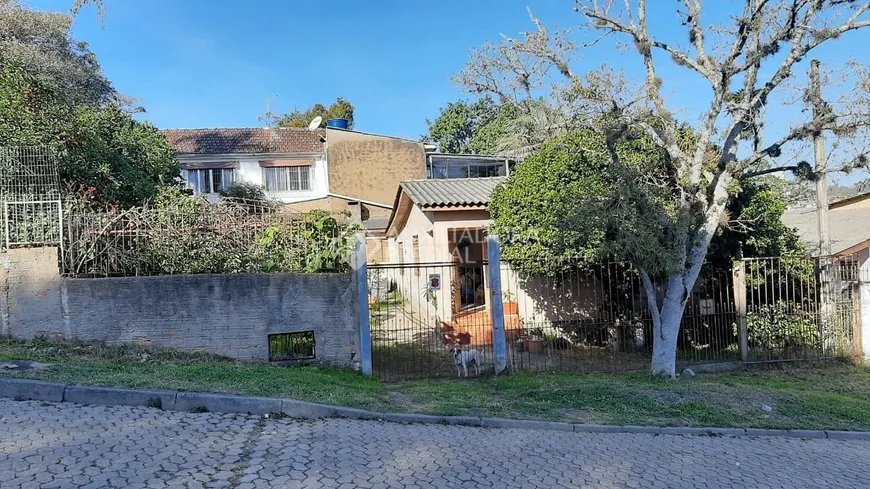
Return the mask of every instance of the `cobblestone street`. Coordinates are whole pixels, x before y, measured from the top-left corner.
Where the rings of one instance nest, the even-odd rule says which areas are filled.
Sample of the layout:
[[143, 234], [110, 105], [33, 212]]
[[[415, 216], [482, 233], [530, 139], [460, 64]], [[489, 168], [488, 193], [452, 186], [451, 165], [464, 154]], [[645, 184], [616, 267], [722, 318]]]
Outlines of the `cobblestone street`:
[[663, 488], [870, 488], [870, 442], [776, 438], [737, 438], [543, 432], [430, 425], [405, 425], [368, 421], [340, 420], [302, 421], [239, 415], [178, 413], [145, 408], [80, 406], [0, 399], [0, 488], [178, 488], [223, 487], [249, 488], [514, 487]]

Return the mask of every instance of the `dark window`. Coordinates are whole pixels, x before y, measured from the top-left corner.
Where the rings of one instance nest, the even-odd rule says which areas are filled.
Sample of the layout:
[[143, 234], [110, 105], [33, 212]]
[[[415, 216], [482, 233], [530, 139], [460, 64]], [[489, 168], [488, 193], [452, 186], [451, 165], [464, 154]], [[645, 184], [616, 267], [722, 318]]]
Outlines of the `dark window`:
[[187, 182], [197, 195], [217, 193], [224, 189], [228, 188], [236, 179], [235, 170], [230, 168], [217, 168], [213, 169], [191, 169], [187, 170]]
[[307, 331], [305, 332], [285, 333], [269, 335], [269, 361], [275, 362], [280, 361], [287, 361], [313, 359], [315, 358], [315, 336], [313, 331]]
[[428, 177], [433, 179], [474, 178], [504, 176], [507, 174], [506, 161], [501, 161], [471, 157], [454, 157], [450, 158], [435, 156], [431, 156], [428, 162]]

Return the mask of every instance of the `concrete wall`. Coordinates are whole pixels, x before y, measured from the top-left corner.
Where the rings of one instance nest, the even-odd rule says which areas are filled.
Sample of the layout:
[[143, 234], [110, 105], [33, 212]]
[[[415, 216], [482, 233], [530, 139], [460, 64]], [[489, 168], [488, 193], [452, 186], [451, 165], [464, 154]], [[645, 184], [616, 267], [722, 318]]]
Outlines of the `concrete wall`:
[[392, 206], [400, 181], [425, 178], [425, 152], [422, 143], [396, 138], [335, 129], [327, 129], [327, 150], [329, 189], [330, 193]]
[[[349, 204], [352, 200], [336, 197], [327, 197], [319, 199], [299, 202], [288, 203], [284, 208], [300, 212], [306, 212], [317, 209], [323, 209], [335, 213], [349, 212], [353, 209]], [[365, 220], [372, 217], [390, 217], [391, 209], [365, 204], [361, 204]]]
[[356, 290], [352, 274], [254, 274], [171, 276], [79, 279], [60, 278], [57, 273], [57, 250], [53, 248], [11, 250], [5, 254], [1, 280], [4, 294], [0, 294], [3, 334], [26, 339], [41, 335], [102, 341], [112, 344], [133, 342], [147, 345], [209, 352], [241, 359], [268, 360], [268, 334], [314, 330], [316, 345], [316, 361], [342, 367], [351, 367], [356, 349]]
[[856, 328], [856, 332], [860, 337], [857, 342], [861, 349], [862, 356], [865, 363], [870, 363], [870, 249], [865, 248], [859, 252], [858, 258], [859, 262], [859, 289], [860, 327]]

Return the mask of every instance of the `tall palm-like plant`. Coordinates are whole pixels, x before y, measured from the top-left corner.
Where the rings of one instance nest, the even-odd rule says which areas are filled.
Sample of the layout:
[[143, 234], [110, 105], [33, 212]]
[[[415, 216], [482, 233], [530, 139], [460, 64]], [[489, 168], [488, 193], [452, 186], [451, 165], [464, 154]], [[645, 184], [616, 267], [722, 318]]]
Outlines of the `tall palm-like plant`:
[[518, 104], [517, 116], [507, 122], [507, 129], [497, 142], [495, 148], [495, 153], [519, 158], [523, 158], [539, 150], [542, 144], [547, 140], [564, 135], [569, 132], [576, 117], [567, 109], [554, 106], [544, 100], [536, 99], [524, 101]]

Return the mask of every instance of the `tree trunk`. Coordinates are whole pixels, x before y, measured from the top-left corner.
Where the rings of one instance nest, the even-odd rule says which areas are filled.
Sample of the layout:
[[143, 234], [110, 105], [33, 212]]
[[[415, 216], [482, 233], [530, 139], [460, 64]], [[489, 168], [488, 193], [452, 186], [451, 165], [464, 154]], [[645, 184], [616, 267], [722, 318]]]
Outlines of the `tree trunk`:
[[683, 276], [669, 278], [664, 302], [659, 313], [658, 327], [654, 327], [653, 352], [651, 366], [651, 374], [672, 377], [676, 377], [676, 361], [677, 341], [683, 313], [686, 301], [681, 300], [683, 284]]
[[681, 254], [679, 272], [669, 275], [662, 303], [659, 305], [657, 290], [646, 270], [641, 269], [640, 273], [654, 324], [653, 346], [653, 356], [651, 364], [651, 374], [676, 377], [676, 357], [678, 336], [685, 307], [699, 275], [712, 239], [724, 212], [728, 197], [727, 189], [732, 180], [728, 174], [722, 174], [714, 189], [713, 201], [704, 214], [705, 219], [703, 224], [688, 241], [693, 244], [688, 251]]
[[685, 266], [682, 272], [668, 276], [664, 296], [661, 305], [658, 304], [657, 291], [655, 286], [644, 271], [641, 272], [649, 306], [652, 312], [654, 328], [653, 343], [653, 353], [651, 365], [651, 374], [672, 377], [676, 377], [676, 361], [677, 343], [682, 319], [685, 307], [703, 264], [710, 238], [703, 236], [696, 244], [685, 260]]

